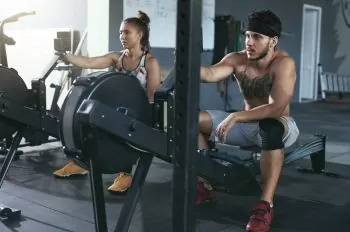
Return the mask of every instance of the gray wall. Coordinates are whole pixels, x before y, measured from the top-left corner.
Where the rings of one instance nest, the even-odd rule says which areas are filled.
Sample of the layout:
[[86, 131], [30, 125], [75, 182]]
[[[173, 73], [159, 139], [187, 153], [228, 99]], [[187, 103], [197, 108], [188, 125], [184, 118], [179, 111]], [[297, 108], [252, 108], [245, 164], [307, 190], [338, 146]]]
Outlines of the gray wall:
[[110, 0], [110, 42], [109, 47], [111, 51], [117, 50], [121, 50], [123, 48], [122, 47], [119, 41], [119, 29], [120, 23], [123, 18], [123, 0]]

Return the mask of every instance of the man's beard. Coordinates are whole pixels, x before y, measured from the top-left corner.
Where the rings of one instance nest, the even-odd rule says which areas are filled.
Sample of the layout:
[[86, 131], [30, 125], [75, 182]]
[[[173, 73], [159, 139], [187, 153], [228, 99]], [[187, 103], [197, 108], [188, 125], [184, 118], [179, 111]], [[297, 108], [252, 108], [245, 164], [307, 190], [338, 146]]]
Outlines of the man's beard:
[[265, 49], [261, 52], [259, 56], [255, 58], [249, 58], [249, 60], [256, 61], [260, 60], [267, 56], [267, 55], [269, 51], [269, 46], [267, 45]]

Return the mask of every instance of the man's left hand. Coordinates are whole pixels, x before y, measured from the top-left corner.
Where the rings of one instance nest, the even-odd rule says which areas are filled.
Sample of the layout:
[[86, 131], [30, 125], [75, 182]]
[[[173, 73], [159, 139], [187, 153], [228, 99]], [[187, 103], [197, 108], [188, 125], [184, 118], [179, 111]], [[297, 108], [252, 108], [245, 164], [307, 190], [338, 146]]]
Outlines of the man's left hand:
[[236, 124], [236, 120], [234, 116], [234, 113], [232, 113], [217, 126], [216, 131], [216, 135], [220, 140], [221, 142], [225, 142], [226, 140], [227, 135], [230, 129]]

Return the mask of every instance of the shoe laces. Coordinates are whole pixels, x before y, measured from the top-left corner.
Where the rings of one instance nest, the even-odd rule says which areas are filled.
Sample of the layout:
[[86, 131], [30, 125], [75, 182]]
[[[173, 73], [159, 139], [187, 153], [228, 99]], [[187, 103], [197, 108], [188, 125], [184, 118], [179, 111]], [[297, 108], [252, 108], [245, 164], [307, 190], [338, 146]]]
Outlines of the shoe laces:
[[64, 172], [65, 171], [73, 166], [75, 166], [75, 163], [72, 161], [71, 161], [63, 167]]
[[116, 184], [121, 182], [122, 178], [128, 175], [124, 172], [122, 172], [116, 177], [115, 182]]
[[253, 209], [253, 214], [252, 219], [260, 221], [264, 223], [269, 223], [266, 220], [265, 215], [269, 213], [271, 209], [267, 207], [261, 208], [263, 207], [257, 207]]

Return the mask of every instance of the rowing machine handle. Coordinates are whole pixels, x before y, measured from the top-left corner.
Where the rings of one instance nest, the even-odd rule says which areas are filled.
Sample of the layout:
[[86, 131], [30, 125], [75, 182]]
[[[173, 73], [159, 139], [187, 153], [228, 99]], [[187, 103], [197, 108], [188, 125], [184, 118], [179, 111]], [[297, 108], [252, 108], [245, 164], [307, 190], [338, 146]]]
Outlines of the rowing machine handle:
[[19, 18], [26, 16], [34, 15], [37, 13], [34, 11], [30, 11], [32, 12], [21, 12], [12, 16], [11, 16], [7, 18], [2, 22], [7, 23], [15, 22], [19, 20]]

